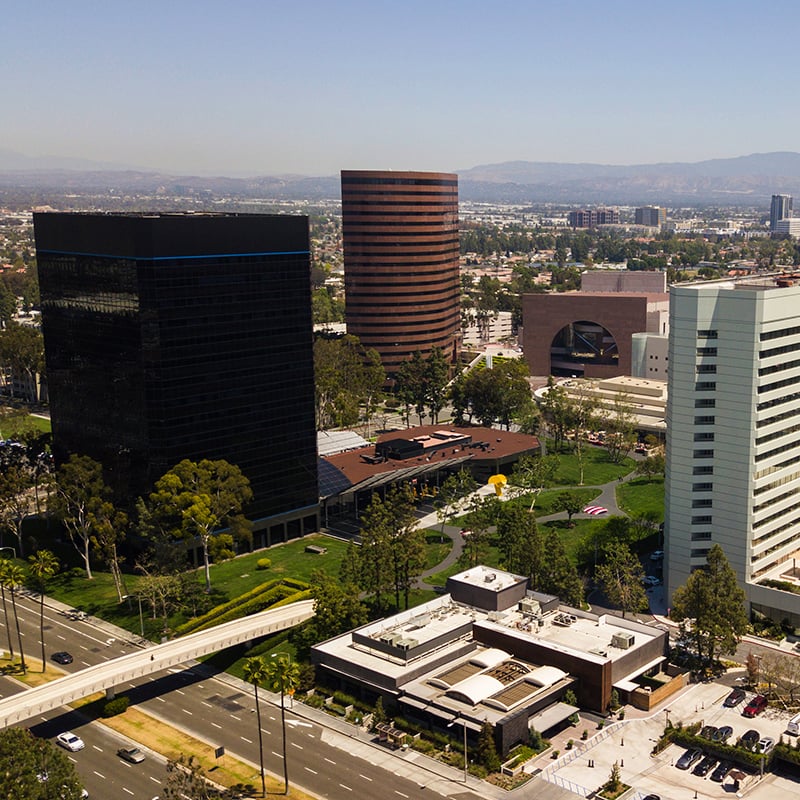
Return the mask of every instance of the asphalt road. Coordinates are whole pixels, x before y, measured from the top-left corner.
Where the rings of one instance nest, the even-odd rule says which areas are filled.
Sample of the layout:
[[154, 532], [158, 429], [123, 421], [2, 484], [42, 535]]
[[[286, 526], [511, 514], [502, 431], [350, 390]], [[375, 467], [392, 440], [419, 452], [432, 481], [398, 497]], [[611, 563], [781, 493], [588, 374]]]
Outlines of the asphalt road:
[[[239, 690], [224, 681], [206, 677], [189, 668], [156, 674], [141, 683], [119, 686], [139, 707], [200, 739], [250, 762], [257, 776], [259, 757], [254, 699], [251, 692]], [[369, 748], [364, 759], [352, 752], [366, 750], [361, 746], [344, 749], [325, 742], [325, 729], [302, 719], [287, 709], [287, 754], [290, 783], [323, 798], [346, 798], [379, 797], [391, 800], [442, 796], [427, 785], [435, 782], [433, 777], [410, 765], [402, 758], [373, 758]], [[117, 748], [130, 743], [100, 724], [90, 723], [77, 711], [66, 709], [32, 719], [29, 723], [34, 734], [49, 738], [69, 729], [85, 740], [86, 749], [70, 755], [93, 798], [124, 797], [147, 800], [156, 795], [165, 776], [165, 760], [151, 753], [143, 764], [131, 765], [115, 756]], [[108, 636], [90, 623], [70, 620], [45, 606], [45, 636], [47, 657], [57, 650], [67, 650], [74, 655], [74, 663], [59, 668], [70, 673], [139, 648], [133, 635], [128, 640]], [[265, 769], [280, 778], [283, 774], [280, 709], [262, 700], [262, 723]], [[38, 602], [31, 598], [20, 598], [17, 602], [26, 655], [40, 658]], [[0, 697], [20, 690], [12, 680], [0, 677]], [[0, 614], [0, 648], [8, 645], [4, 618]], [[471, 792], [453, 787], [453, 794], [476, 798]], [[389, 762], [391, 772], [371, 761]]]

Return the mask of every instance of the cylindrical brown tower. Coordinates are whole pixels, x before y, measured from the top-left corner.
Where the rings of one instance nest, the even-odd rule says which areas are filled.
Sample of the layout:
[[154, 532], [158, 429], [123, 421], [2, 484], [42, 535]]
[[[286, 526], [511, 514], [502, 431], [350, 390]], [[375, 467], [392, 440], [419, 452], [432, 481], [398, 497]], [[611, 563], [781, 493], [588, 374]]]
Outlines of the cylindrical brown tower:
[[426, 356], [434, 346], [441, 348], [447, 359], [455, 361], [458, 355], [460, 331], [458, 203], [458, 176], [445, 173], [374, 171], [341, 171], [347, 332], [358, 337], [364, 346], [377, 350], [390, 377], [395, 374], [400, 363], [417, 351]]

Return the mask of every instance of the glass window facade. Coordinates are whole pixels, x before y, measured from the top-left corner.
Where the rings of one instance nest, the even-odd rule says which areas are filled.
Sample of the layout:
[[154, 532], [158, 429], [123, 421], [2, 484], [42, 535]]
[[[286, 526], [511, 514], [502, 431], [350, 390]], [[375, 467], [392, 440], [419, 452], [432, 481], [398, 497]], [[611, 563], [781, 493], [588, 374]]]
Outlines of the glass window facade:
[[303, 509], [315, 511], [318, 502], [308, 230], [307, 217], [236, 215], [132, 215], [37, 214], [34, 219], [42, 303], [42, 315], [56, 459], [64, 459], [71, 453], [86, 454], [102, 462], [116, 491], [129, 502], [150, 491], [154, 481], [181, 459], [225, 459], [239, 466], [250, 481], [255, 496], [247, 514], [253, 519], [274, 518]]

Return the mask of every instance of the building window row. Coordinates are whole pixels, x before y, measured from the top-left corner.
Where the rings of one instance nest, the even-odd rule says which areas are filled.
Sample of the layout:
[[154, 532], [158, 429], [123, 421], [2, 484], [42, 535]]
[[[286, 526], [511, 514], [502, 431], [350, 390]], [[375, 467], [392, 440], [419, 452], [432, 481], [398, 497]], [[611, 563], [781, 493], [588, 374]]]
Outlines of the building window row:
[[[792, 505], [784, 508], [776, 512], [754, 522], [753, 527], [754, 530], [762, 527], [795, 511], [800, 508], [800, 502], [797, 502]], [[793, 515], [793, 518], [791, 524], [795, 524], [796, 520]], [[776, 532], [771, 530], [770, 535]]]
[[695, 385], [695, 391], [712, 391], [716, 390], [716, 381], [704, 381], [702, 382], [697, 382]]
[[756, 438], [755, 442], [757, 446], [764, 444], [790, 434], [800, 431], [800, 424], [796, 424], [789, 427], [784, 428], [778, 431]]
[[708, 554], [711, 548], [700, 548], [696, 549], [691, 549], [691, 558], [705, 558]]
[[[767, 558], [774, 552], [800, 539], [800, 532], [792, 536], [777, 542], [767, 549], [757, 554], [751, 556], [751, 566]], [[785, 531], [797, 526], [796, 522], [792, 521], [758, 540], [754, 540], [754, 544], [760, 541], [766, 541], [777, 533]], [[775, 565], [770, 560], [770, 567]]]
[[694, 416], [694, 425], [711, 425], [715, 424], [715, 416]]
[[759, 358], [765, 358], [800, 351], [800, 343], [796, 343], [794, 344], [782, 346], [759, 351]]
[[694, 434], [694, 442], [709, 442], [714, 441], [716, 435], [712, 432], [698, 432]]
[[800, 406], [791, 409], [770, 417], [767, 417], [757, 420], [756, 427], [758, 428], [777, 423], [800, 415]]
[[714, 329], [701, 329], [697, 331], [697, 338], [716, 339], [718, 338], [718, 331]]
[[773, 449], [765, 452], [756, 454], [755, 459], [756, 463], [780, 454], [786, 452], [796, 449], [800, 446], [800, 441], [795, 440]]
[[697, 449], [693, 451], [693, 457], [705, 459], [714, 457], [714, 449]]
[[693, 467], [693, 475], [713, 475], [713, 465], [707, 465], [705, 466], [697, 466]]
[[707, 541], [712, 539], [712, 531], [701, 531], [699, 532], [691, 532], [691, 541]]
[[705, 374], [716, 373], [717, 369], [716, 364], [698, 364], [695, 371], [699, 374]]
[[800, 384], [800, 376], [793, 376], [795, 377], [788, 378], [768, 384], [758, 386], [757, 392], [760, 394], [788, 386], [792, 386]]
[[760, 504], [752, 506], [753, 513], [759, 512], [788, 498], [793, 497], [796, 493], [794, 489], [776, 496]]
[[757, 404], [756, 409], [758, 412], [772, 408], [790, 402], [800, 401], [800, 392], [796, 392], [794, 393], [780, 396], [769, 401], [765, 401]]
[[691, 525], [711, 525], [713, 519], [711, 515], [704, 515], [702, 516], [692, 516], [691, 521]]
[[699, 398], [695, 400], [695, 408], [711, 408], [715, 407], [715, 399], [711, 398]]
[[800, 456], [794, 456], [794, 457], [781, 462], [777, 464], [763, 469], [756, 472], [754, 476], [756, 480], [779, 471], [784, 468], [800, 463]]
[[697, 347], [696, 352], [696, 356], [717, 356], [718, 351], [716, 347]]
[[708, 508], [713, 507], [713, 502], [711, 498], [700, 498], [692, 501], [692, 508]]
[[792, 360], [794, 361], [785, 362], [767, 367], [761, 368], [757, 371], [760, 377], [795, 368], [800, 367], [800, 360]]
[[795, 327], [780, 329], [774, 331], [764, 332], [760, 334], [760, 341], [767, 341], [788, 336], [800, 334], [800, 326], [795, 326]]
[[754, 490], [754, 495], [756, 496], [770, 490], [794, 481], [800, 478], [800, 472], [794, 472], [779, 480], [771, 482]]
[[694, 483], [692, 487], [692, 491], [700, 492], [713, 491], [713, 483], [707, 482], [702, 483]]

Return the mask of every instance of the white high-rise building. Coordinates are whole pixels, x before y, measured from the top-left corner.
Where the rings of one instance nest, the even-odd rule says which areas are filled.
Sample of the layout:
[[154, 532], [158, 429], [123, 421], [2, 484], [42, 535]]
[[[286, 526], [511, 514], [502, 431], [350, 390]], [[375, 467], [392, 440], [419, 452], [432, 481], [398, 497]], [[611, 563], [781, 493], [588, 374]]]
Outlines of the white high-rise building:
[[692, 570], [703, 565], [710, 545], [719, 543], [737, 574], [751, 609], [800, 626], [800, 595], [763, 582], [786, 582], [800, 588], [800, 535], [800, 283], [777, 275], [671, 286], [666, 472], [665, 575], [668, 597], [685, 581]]

